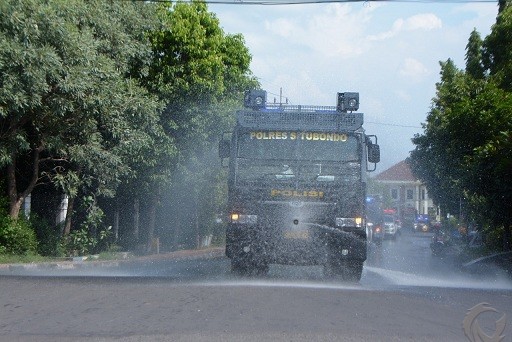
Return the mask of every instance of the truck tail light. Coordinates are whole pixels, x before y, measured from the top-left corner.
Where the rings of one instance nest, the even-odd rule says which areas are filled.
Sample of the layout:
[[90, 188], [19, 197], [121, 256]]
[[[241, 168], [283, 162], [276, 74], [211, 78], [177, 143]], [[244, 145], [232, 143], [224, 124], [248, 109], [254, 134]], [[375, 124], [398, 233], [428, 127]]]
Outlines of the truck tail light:
[[231, 223], [240, 224], [256, 224], [257, 222], [257, 215], [250, 215], [234, 213], [231, 213], [230, 218]]
[[336, 218], [335, 220], [336, 226], [341, 227], [354, 227], [359, 228], [363, 227], [363, 219], [360, 217], [357, 217], [353, 218]]

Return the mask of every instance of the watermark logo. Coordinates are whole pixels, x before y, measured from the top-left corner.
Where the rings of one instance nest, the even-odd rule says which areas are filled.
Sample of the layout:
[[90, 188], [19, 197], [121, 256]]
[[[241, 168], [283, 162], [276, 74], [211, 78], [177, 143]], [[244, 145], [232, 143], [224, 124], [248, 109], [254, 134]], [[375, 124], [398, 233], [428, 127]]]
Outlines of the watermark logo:
[[503, 333], [505, 330], [507, 322], [505, 313], [503, 313], [503, 316], [495, 322], [495, 331], [492, 336], [488, 336], [481, 328], [477, 319], [480, 314], [487, 312], [499, 312], [487, 303], [480, 303], [469, 309], [463, 321], [463, 326], [464, 332], [467, 338], [472, 342], [499, 342], [503, 340], [505, 336]]

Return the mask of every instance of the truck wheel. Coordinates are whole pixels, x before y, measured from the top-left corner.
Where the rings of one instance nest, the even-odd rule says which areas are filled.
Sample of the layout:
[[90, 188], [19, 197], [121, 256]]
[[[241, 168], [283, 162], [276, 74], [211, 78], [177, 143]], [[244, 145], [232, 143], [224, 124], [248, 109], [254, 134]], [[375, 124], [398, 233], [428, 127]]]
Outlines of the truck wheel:
[[265, 276], [267, 275], [269, 271], [269, 267], [268, 263], [264, 262], [262, 262], [253, 266], [256, 266], [254, 267], [255, 275], [261, 276]]
[[330, 260], [324, 267], [324, 275], [328, 277], [341, 278], [342, 281], [358, 282], [361, 278], [363, 267], [363, 262], [359, 261], [347, 261], [343, 262], [335, 261]]
[[343, 279], [347, 281], [352, 281], [356, 282], [360, 281], [362, 275], [363, 267], [363, 262], [357, 261], [350, 261], [352, 262], [347, 262], [345, 267], [344, 270]]
[[247, 257], [239, 258], [241, 257], [233, 257], [231, 260], [231, 269], [232, 273], [239, 275], [246, 276], [252, 275], [263, 276], [267, 274], [269, 270], [269, 266], [267, 262], [261, 261], [256, 261], [251, 258]]
[[232, 257], [231, 262], [231, 272], [237, 275], [246, 275], [248, 272], [248, 268], [246, 263], [242, 259], [234, 257]]

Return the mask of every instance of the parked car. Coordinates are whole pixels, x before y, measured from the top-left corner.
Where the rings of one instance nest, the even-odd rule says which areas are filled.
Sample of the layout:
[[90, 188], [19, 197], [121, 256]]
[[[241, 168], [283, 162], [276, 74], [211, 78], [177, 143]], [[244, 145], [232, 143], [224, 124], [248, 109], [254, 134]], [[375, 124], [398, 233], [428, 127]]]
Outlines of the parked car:
[[367, 223], [367, 235], [369, 236], [369, 240], [377, 244], [377, 245], [381, 244], [384, 238], [385, 233], [384, 232], [383, 224], [381, 221], [377, 221], [373, 222], [369, 221]]
[[385, 236], [395, 239], [399, 231], [399, 228], [394, 217], [390, 215], [384, 215], [383, 218], [384, 224], [384, 228]]
[[429, 232], [431, 229], [429, 216], [424, 214], [419, 214], [418, 216], [417, 214], [414, 224], [414, 231], [417, 232]]
[[366, 200], [367, 210], [367, 232], [368, 240], [377, 244], [380, 244], [384, 238], [384, 228], [383, 215], [382, 202], [380, 196], [376, 195], [369, 195]]

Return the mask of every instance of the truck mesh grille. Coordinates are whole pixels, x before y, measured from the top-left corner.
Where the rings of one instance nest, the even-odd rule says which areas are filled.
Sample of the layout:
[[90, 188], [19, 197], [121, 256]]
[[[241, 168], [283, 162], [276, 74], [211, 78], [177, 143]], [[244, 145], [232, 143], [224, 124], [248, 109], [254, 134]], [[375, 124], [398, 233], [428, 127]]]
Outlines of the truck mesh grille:
[[238, 112], [238, 124], [242, 127], [246, 128], [259, 129], [297, 130], [318, 131], [354, 131], [360, 128], [363, 124], [363, 113], [344, 113], [329, 111], [323, 111], [321, 110], [313, 112], [307, 111], [297, 111], [293, 112], [283, 111], [258, 111], [244, 110]]

